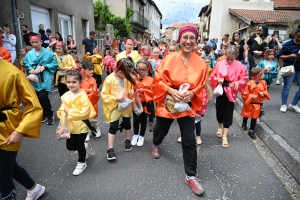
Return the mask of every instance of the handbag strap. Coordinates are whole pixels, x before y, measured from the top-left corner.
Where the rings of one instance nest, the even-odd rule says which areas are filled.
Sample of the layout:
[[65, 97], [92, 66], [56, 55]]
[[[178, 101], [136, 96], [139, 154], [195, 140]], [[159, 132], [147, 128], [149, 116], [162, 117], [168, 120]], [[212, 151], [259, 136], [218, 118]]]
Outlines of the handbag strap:
[[293, 64], [294, 66], [298, 58], [296, 58]]

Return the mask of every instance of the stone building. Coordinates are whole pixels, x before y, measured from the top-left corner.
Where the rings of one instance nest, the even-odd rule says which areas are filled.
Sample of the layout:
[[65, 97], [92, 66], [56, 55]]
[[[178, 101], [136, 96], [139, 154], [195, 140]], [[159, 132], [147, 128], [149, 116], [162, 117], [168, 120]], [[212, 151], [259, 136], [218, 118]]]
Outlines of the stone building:
[[[55, 32], [59, 32], [62, 36], [65, 43], [68, 35], [72, 35], [75, 40], [77, 44], [77, 49], [79, 54], [81, 51], [81, 42], [84, 38], [88, 36], [89, 32], [94, 29], [93, 0], [65, 0], [61, 1], [43, 0], [24, 0], [20, 1], [17, 1], [17, 6], [19, 13], [19, 17], [20, 25], [27, 24], [30, 30], [38, 33], [40, 24], [44, 24], [44, 29], [50, 29], [53, 31], [51, 36], [55, 36]], [[13, 15], [12, 8], [10, 0], [1, 0], [0, 15], [0, 25], [7, 24], [11, 27], [11, 32], [15, 35], [16, 31], [13, 25]], [[22, 27], [17, 27], [20, 29]]]
[[199, 33], [199, 39], [202, 40], [209, 37], [210, 29], [209, 30], [211, 18], [211, 10], [212, 6], [211, 3], [202, 8], [198, 16], [199, 18], [200, 16]]

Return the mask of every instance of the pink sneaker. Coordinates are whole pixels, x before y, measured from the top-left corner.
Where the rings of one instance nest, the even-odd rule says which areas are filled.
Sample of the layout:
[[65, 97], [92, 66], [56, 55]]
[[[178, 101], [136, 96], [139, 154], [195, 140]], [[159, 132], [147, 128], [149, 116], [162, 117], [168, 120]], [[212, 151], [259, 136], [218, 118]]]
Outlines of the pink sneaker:
[[198, 179], [194, 176], [190, 176], [192, 177], [186, 177], [185, 181], [192, 189], [194, 193], [198, 195], [202, 195], [204, 193], [204, 189], [202, 185], [198, 182], [200, 182], [199, 179]]
[[45, 191], [45, 187], [38, 184], [35, 186], [37, 187], [37, 191], [33, 193], [30, 191], [27, 192], [27, 195], [26, 200], [36, 200], [43, 195]]

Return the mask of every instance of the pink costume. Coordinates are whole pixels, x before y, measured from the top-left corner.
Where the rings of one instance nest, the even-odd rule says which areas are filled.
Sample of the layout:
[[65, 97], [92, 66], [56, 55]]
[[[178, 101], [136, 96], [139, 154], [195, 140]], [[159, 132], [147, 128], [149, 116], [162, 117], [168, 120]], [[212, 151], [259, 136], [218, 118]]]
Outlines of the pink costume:
[[197, 114], [201, 116], [201, 115], [205, 115], [203, 114], [205, 113], [207, 109], [208, 103], [210, 99], [208, 96], [205, 88], [203, 88], [203, 98], [202, 96], [203, 102], [202, 100], [203, 104], [202, 110], [199, 111], [198, 109], [196, 112]]
[[[248, 73], [246, 69], [242, 63], [236, 60], [234, 60], [229, 66], [226, 60], [223, 60], [219, 62], [218, 61], [212, 72], [210, 76], [210, 82], [213, 90], [216, 88], [219, 83], [218, 82], [219, 79], [222, 78], [229, 83], [229, 87], [223, 86], [224, 90], [229, 101], [235, 103], [237, 96], [239, 90], [242, 94], [246, 86], [248, 79]], [[238, 91], [234, 90], [235, 84], [232, 82], [236, 82], [239, 84]]]
[[155, 64], [155, 68], [156, 70], [159, 66], [161, 62], [161, 59], [156, 59], [158, 60], [153, 59], [152, 60]]
[[116, 63], [115, 59], [111, 56], [105, 56], [104, 59], [104, 70], [107, 72], [111, 73], [114, 69], [116, 67]]

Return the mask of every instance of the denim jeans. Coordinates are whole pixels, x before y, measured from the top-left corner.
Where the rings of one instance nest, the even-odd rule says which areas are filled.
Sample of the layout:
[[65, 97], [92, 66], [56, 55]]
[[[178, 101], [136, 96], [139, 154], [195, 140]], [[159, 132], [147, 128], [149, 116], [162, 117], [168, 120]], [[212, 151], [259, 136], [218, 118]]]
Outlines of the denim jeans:
[[295, 74], [294, 74], [287, 76], [283, 76], [284, 85], [283, 87], [281, 96], [282, 100], [282, 105], [287, 105], [287, 101], [290, 89], [292, 85], [294, 79], [296, 79], [298, 83], [299, 89], [296, 93], [293, 100], [291, 104], [294, 106], [299, 102], [300, 98], [300, 71], [296, 71]]

